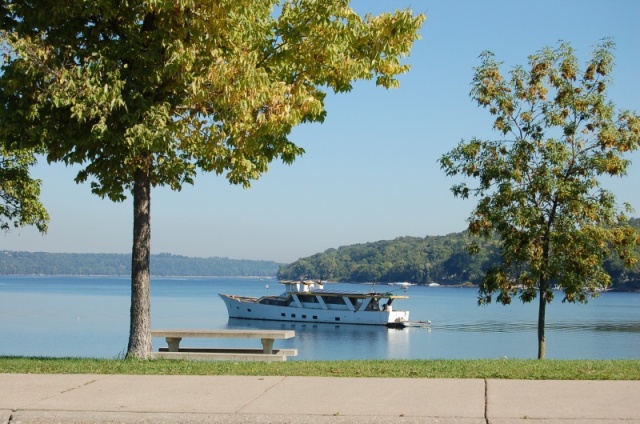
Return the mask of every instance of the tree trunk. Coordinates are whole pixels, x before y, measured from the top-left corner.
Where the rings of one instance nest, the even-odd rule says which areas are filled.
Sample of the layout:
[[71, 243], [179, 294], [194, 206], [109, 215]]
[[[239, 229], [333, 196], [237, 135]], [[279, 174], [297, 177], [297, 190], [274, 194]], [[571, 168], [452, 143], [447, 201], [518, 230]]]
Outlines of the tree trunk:
[[133, 199], [134, 199], [134, 208], [131, 291], [130, 326], [129, 342], [127, 353], [127, 358], [148, 358], [152, 349], [150, 330], [151, 319], [150, 310], [150, 252], [151, 246], [150, 242], [151, 230], [150, 205], [150, 193], [151, 189], [149, 169], [137, 169], [135, 175]]
[[546, 353], [545, 330], [546, 309], [547, 299], [546, 281], [542, 281], [542, 278], [539, 285], [539, 301], [538, 324], [538, 359], [544, 359]]

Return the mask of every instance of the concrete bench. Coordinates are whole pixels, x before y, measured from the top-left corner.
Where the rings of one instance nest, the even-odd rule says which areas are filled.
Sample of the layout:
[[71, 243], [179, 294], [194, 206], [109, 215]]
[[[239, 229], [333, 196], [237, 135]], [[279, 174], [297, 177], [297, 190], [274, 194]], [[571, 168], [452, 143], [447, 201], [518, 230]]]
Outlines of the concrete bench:
[[[295, 337], [295, 331], [291, 330], [236, 330], [232, 329], [220, 330], [193, 330], [171, 329], [151, 330], [151, 337], [164, 337], [168, 344], [168, 348], [160, 348], [158, 352], [152, 352], [152, 358], [203, 360], [257, 361], [286, 361], [288, 356], [297, 356], [297, 349], [273, 349], [274, 339], [287, 339]], [[262, 349], [222, 348], [181, 348], [180, 343], [183, 338], [257, 338], [261, 339]]]

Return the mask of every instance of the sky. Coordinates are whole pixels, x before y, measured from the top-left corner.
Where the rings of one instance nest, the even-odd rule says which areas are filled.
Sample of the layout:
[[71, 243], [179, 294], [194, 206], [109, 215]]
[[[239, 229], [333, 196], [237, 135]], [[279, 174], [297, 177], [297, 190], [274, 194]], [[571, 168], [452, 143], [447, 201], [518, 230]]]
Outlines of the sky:
[[[449, 187], [461, 180], [445, 176], [436, 161], [463, 140], [500, 138], [493, 130], [490, 113], [476, 106], [469, 96], [474, 67], [480, 64], [478, 57], [485, 49], [493, 52], [506, 71], [517, 65], [527, 65], [527, 57], [546, 46], [557, 47], [559, 40], [570, 42], [583, 65], [589, 59], [592, 47], [608, 36], [616, 42], [614, 80], [608, 96], [619, 109], [640, 110], [640, 1], [632, 0], [483, 0], [357, 0], [350, 3], [358, 13], [365, 14], [408, 8], [428, 16], [410, 56], [405, 59], [412, 71], [400, 77], [400, 88], [389, 90], [375, 86], [374, 81], [357, 82], [351, 92], [326, 97], [327, 118], [323, 124], [306, 124], [293, 129], [290, 139], [307, 151], [291, 165], [273, 162], [269, 171], [247, 189], [229, 184], [223, 176], [199, 174], [193, 186], [186, 186], [179, 192], [157, 187], [151, 194], [152, 252], [201, 257], [266, 260], [288, 263], [332, 248], [408, 236], [426, 237], [463, 231], [476, 200], [454, 198]], [[133, 201], [115, 203], [92, 194], [88, 184], [76, 184], [73, 180], [79, 169], [41, 161], [32, 171], [32, 176], [43, 180], [41, 199], [52, 217], [46, 236], [29, 226], [0, 234], [0, 250], [40, 252], [105, 253], [131, 253]], [[630, 202], [640, 217], [640, 151], [628, 156], [634, 162], [625, 178], [603, 179], [603, 185], [614, 192], [619, 202]]]

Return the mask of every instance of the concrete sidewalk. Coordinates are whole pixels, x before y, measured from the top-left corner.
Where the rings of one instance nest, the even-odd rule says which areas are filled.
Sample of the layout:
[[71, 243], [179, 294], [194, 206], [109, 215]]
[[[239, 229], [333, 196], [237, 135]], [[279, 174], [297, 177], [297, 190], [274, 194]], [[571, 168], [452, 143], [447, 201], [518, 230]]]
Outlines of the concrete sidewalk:
[[0, 374], [0, 423], [240, 423], [251, 424], [274, 423], [379, 423], [506, 424], [510, 423], [571, 424], [587, 423], [618, 424], [640, 423], [640, 381], [555, 381], [364, 378], [209, 376], [55, 375]]

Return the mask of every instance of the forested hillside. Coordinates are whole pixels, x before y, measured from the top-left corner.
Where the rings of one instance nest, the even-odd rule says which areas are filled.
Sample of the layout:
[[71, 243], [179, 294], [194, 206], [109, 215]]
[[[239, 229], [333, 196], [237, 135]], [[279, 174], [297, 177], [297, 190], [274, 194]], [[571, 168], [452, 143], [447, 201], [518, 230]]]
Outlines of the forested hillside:
[[470, 240], [465, 233], [455, 233], [444, 236], [410, 237], [400, 237], [393, 240], [387, 240], [341, 247], [298, 260], [292, 264], [280, 267], [278, 277], [286, 279], [295, 279], [305, 275], [311, 278], [360, 282], [399, 282], [404, 281], [421, 284], [435, 283], [444, 284], [462, 284], [468, 282], [477, 283], [486, 269], [498, 259], [497, 244], [493, 242], [483, 243], [479, 254], [471, 255], [465, 250]]
[[[328, 250], [279, 268], [278, 277], [285, 279], [295, 279], [303, 277], [359, 282], [398, 282], [403, 281], [421, 284], [437, 283], [446, 285], [469, 284], [479, 284], [485, 271], [499, 260], [499, 251], [497, 242], [493, 240], [482, 242], [479, 253], [470, 256], [465, 247], [471, 242], [466, 233], [455, 233], [444, 236], [412, 237], [402, 237], [392, 240], [353, 245]], [[625, 268], [619, 258], [613, 256], [604, 264], [611, 277], [613, 287], [625, 286], [629, 289], [640, 289], [640, 262], [630, 269]], [[640, 230], [640, 219], [630, 219], [630, 224]], [[637, 255], [640, 259], [640, 248], [636, 248]]]
[[[130, 275], [131, 263], [131, 254], [90, 254], [27, 252], [0, 251], [0, 275]], [[268, 261], [238, 260], [217, 257], [209, 258], [195, 258], [169, 254], [157, 254], [151, 256], [151, 274], [157, 276], [274, 276], [278, 269], [279, 263]]]

